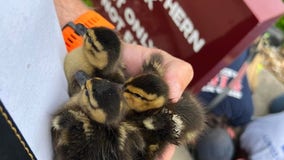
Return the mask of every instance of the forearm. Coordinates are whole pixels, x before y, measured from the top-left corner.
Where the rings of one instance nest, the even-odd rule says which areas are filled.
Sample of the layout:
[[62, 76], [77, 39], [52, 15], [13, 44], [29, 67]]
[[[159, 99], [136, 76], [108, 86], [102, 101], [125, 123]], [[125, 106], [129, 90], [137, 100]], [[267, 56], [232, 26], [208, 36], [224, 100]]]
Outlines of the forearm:
[[61, 28], [66, 24], [71, 21], [73, 21], [81, 15], [87, 11], [90, 10], [81, 0], [54, 0], [54, 3], [57, 14]]

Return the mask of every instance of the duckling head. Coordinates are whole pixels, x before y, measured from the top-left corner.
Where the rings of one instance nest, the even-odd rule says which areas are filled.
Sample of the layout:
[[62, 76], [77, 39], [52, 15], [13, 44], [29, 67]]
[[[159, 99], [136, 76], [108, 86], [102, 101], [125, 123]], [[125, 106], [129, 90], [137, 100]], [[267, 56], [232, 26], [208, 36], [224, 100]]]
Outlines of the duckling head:
[[135, 111], [140, 112], [146, 111], [148, 110], [160, 108], [166, 104], [168, 100], [168, 86], [164, 80], [159, 76], [158, 75], [149, 73], [150, 74], [142, 74], [135, 77], [133, 77], [126, 81], [125, 85], [124, 83], [122, 94], [129, 108]]
[[120, 48], [121, 44], [120, 40], [118, 36], [113, 30], [103, 27], [96, 27], [88, 29], [87, 29], [86, 33], [84, 36], [83, 52], [87, 58], [89, 62], [90, 63], [95, 67], [101, 70], [105, 69], [110, 67], [116, 63], [120, 57]]
[[119, 122], [120, 118], [120, 114], [122, 103], [121, 104], [120, 88], [118, 85], [107, 80], [99, 78], [93, 78], [86, 80], [86, 81], [82, 87], [82, 88], [79, 94], [78, 94], [80, 98], [79, 99], [80, 103], [79, 103], [82, 109], [91, 119], [103, 124], [115, 124]]

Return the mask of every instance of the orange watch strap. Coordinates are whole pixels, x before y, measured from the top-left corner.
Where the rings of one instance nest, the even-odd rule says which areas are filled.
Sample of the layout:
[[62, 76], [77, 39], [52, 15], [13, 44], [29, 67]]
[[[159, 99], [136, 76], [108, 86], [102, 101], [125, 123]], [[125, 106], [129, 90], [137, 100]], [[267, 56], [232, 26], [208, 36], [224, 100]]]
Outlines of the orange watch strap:
[[74, 29], [69, 26], [67, 26], [62, 30], [63, 36], [68, 53], [69, 52], [78, 47], [82, 45], [83, 41], [83, 37], [77, 34]]
[[83, 14], [73, 22], [76, 24], [80, 23], [82, 24], [87, 28], [98, 27], [102, 27], [100, 26], [106, 27], [110, 29], [114, 29], [115, 28], [114, 25], [113, 25], [103, 17], [99, 14], [96, 12], [92, 10], [90, 10]]
[[[110, 29], [115, 29], [114, 25], [113, 25], [98, 13], [92, 10], [86, 12], [80, 16], [72, 23], [70, 24], [75, 24], [74, 26], [78, 24], [82, 24], [85, 28], [100, 27], [106, 27]], [[83, 41], [83, 38], [81, 33], [78, 33], [74, 27], [68, 23], [67, 25], [63, 27], [62, 32], [67, 50], [69, 52], [78, 47], [82, 45]]]

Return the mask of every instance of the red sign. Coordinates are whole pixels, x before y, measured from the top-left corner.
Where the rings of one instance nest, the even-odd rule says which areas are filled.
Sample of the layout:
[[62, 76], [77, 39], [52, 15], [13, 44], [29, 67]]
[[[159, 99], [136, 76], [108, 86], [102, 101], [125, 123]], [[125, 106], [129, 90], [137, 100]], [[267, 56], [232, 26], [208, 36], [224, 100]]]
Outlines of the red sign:
[[217, 1], [205, 0], [128, 0], [94, 0], [96, 10], [111, 21], [122, 35], [124, 40], [128, 42], [136, 43], [151, 47], [157, 47], [167, 51], [175, 56], [185, 60], [192, 64], [194, 69], [194, 78], [189, 87], [192, 90], [196, 92], [214, 76], [218, 73], [220, 69], [230, 63], [246, 48], [250, 45], [253, 40], [275, 22], [284, 12], [284, 6], [281, 0], [245, 0], [241, 1], [231, 0], [221, 0]]

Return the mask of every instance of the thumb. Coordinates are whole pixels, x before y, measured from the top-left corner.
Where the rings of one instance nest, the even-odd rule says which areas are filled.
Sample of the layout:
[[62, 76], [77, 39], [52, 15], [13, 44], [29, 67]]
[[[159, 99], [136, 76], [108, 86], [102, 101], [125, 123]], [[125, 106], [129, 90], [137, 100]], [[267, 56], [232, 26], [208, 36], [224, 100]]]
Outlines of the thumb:
[[192, 66], [188, 63], [182, 60], [175, 58], [175, 60], [170, 61], [165, 64], [165, 69], [166, 67], [164, 78], [169, 87], [169, 98], [170, 98], [172, 102], [177, 102], [180, 98], [183, 92], [193, 78], [193, 70]]

